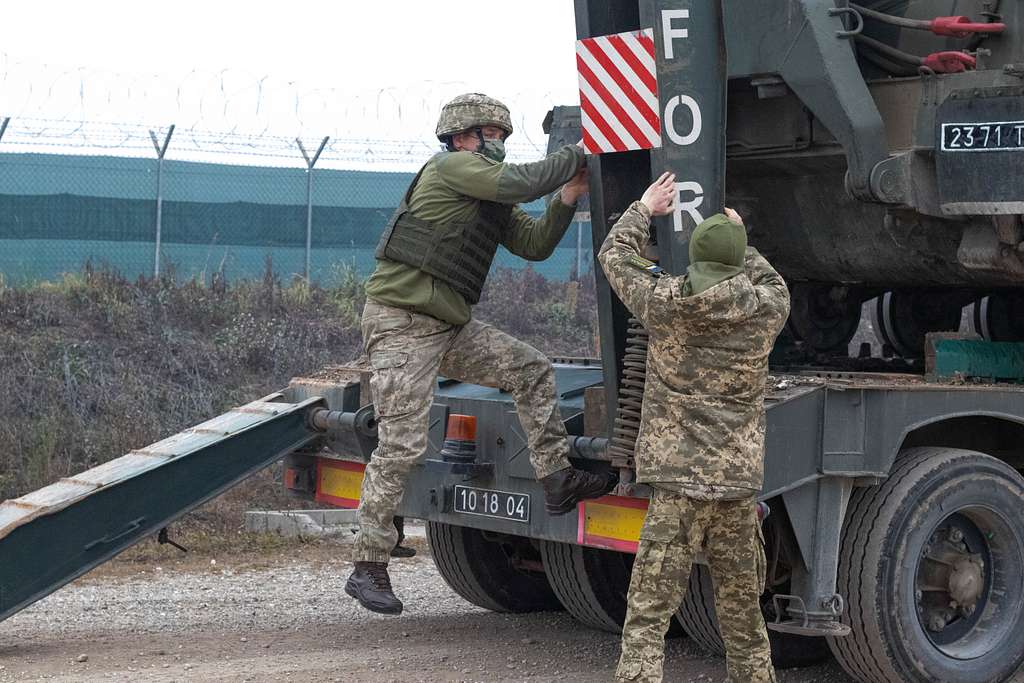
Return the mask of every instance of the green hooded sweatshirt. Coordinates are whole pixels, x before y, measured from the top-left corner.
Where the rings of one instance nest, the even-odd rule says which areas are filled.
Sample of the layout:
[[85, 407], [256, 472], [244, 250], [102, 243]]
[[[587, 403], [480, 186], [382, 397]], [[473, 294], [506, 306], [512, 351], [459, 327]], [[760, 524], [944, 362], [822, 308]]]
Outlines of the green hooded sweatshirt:
[[716, 214], [699, 224], [692, 235], [689, 244], [689, 254], [690, 264], [687, 270], [687, 277], [683, 286], [683, 294], [687, 296], [698, 294], [726, 280], [744, 272], [744, 262], [747, 240], [745, 227], [731, 220], [723, 214]]

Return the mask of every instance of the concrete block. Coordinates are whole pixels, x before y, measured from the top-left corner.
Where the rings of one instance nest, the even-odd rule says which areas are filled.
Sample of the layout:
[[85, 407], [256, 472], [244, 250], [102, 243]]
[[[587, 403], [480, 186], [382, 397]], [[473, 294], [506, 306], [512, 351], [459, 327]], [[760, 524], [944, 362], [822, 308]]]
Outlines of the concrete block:
[[277, 533], [287, 537], [317, 537], [334, 536], [340, 539], [349, 539], [353, 536], [358, 525], [356, 510], [326, 510], [246, 511], [245, 516], [245, 531], [264, 533]]
[[[244, 525], [245, 531], [259, 533], [277, 533], [287, 537], [333, 537], [343, 542], [350, 542], [358, 529], [358, 510], [331, 508], [333, 509], [266, 511], [249, 511], [245, 513]], [[406, 538], [425, 538], [425, 529], [422, 523], [407, 518], [405, 526]]]

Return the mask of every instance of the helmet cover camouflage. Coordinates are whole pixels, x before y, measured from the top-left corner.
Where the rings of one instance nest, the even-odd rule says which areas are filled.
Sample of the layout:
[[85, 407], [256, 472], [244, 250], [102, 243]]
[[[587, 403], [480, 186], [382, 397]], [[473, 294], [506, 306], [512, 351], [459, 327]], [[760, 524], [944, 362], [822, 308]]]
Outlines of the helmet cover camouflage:
[[500, 101], [479, 93], [467, 93], [456, 97], [443, 106], [436, 129], [436, 136], [443, 141], [445, 137], [474, 128], [490, 125], [503, 129], [507, 136], [512, 134], [513, 128], [511, 123], [509, 109]]

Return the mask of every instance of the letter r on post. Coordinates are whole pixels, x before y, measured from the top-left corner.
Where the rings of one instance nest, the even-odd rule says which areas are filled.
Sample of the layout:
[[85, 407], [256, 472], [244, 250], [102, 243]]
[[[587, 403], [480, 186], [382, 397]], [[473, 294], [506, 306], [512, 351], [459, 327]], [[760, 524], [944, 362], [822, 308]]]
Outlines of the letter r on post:
[[[691, 217], [695, 226], [701, 223], [704, 219], [698, 209], [703, 202], [704, 196], [703, 188], [699, 183], [691, 181], [675, 182], [675, 187], [677, 194], [675, 205], [673, 209], [673, 227], [675, 232], [683, 232], [682, 215], [684, 211]], [[692, 193], [692, 198], [683, 201], [679, 195], [685, 192]]]

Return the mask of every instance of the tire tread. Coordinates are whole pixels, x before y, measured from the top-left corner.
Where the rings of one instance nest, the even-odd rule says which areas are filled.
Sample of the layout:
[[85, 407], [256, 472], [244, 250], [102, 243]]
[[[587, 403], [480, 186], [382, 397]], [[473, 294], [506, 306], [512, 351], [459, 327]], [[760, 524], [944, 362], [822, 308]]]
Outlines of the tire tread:
[[853, 631], [843, 638], [826, 638], [836, 658], [851, 676], [865, 683], [884, 683], [907, 680], [908, 673], [901, 670], [891, 644], [886, 641], [880, 617], [884, 610], [878, 602], [883, 590], [880, 586], [883, 556], [891, 529], [905, 509], [905, 501], [912, 497], [913, 492], [937, 470], [946, 470], [958, 460], [983, 458], [986, 464], [1019, 476], [1002, 461], [974, 451], [943, 447], [917, 447], [905, 449], [897, 456], [888, 478], [881, 485], [856, 490], [852, 496], [841, 536], [837, 586], [846, 598], [847, 610], [842, 619]]

